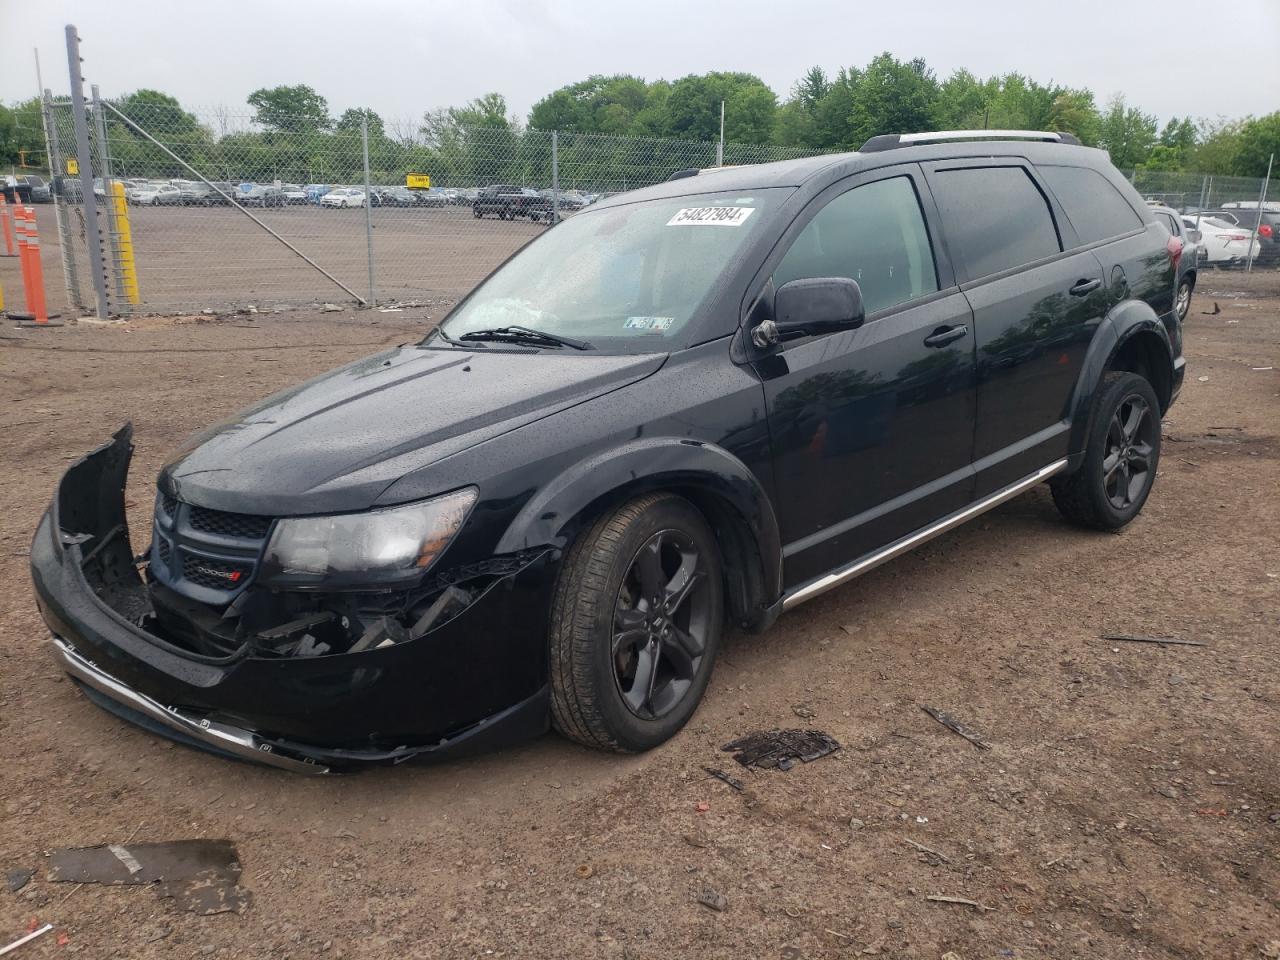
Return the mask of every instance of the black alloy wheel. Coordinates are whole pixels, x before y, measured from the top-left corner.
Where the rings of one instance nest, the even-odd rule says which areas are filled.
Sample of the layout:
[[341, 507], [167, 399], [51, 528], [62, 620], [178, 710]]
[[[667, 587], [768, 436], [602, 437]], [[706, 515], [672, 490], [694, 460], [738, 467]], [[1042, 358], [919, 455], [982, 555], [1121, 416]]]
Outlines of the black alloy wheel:
[[641, 496], [603, 516], [577, 537], [562, 561], [553, 596], [549, 634], [551, 709], [554, 726], [564, 735], [585, 745], [623, 752], [639, 752], [656, 746], [677, 733], [694, 713], [707, 687], [724, 619], [724, 579], [719, 542], [703, 514], [691, 502], [673, 493], [659, 492]]
[[669, 714], [689, 692], [706, 650], [708, 631], [712, 623], [711, 598], [707, 585], [707, 564], [690, 536], [680, 530], [666, 529], [652, 535], [634, 556], [615, 600], [612, 646], [615, 683], [626, 705], [638, 717], [651, 721]]
[[1116, 409], [1108, 424], [1107, 453], [1103, 463], [1103, 483], [1110, 503], [1118, 510], [1125, 510], [1134, 503], [1150, 484], [1153, 451], [1152, 438], [1153, 430], [1158, 428], [1156, 418], [1146, 399], [1137, 392], [1124, 399]]

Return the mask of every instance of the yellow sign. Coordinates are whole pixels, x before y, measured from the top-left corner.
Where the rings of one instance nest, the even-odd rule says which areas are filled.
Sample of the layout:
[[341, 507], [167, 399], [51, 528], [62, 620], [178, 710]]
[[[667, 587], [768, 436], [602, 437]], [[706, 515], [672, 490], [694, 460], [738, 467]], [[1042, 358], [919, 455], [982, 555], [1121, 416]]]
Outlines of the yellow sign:
[[431, 185], [431, 180], [429, 175], [419, 174], [406, 174], [406, 185], [408, 188], [423, 189], [428, 189]]
[[73, 158], [66, 158], [65, 162], [67, 175], [74, 176], [78, 176], [79, 172], [78, 161]]

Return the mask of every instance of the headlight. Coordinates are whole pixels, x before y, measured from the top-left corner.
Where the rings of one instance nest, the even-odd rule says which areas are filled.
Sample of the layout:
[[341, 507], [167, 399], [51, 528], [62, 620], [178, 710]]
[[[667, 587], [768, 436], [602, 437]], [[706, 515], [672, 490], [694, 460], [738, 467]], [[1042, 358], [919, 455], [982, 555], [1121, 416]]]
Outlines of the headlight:
[[402, 580], [421, 574], [432, 564], [458, 532], [478, 494], [473, 487], [432, 499], [399, 507], [353, 514], [280, 519], [265, 552], [265, 579], [303, 584], [315, 582], [360, 584]]

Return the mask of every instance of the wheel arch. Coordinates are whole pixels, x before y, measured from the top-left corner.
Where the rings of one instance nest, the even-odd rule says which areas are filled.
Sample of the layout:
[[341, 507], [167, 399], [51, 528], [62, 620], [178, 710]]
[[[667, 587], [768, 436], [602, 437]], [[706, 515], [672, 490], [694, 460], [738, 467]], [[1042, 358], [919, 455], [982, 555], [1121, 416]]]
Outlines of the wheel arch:
[[1070, 416], [1072, 425], [1069, 449], [1071, 453], [1071, 469], [1078, 467], [1083, 456], [1095, 394], [1106, 372], [1121, 370], [1140, 374], [1150, 382], [1159, 401], [1162, 415], [1172, 402], [1175, 382], [1173, 350], [1166, 327], [1149, 305], [1142, 301], [1130, 300], [1118, 305], [1099, 326], [1087, 353], [1071, 402]]
[[748, 629], [761, 629], [773, 620], [770, 611], [782, 594], [780, 533], [772, 503], [758, 479], [739, 459], [718, 445], [677, 438], [640, 439], [581, 461], [542, 488], [521, 508], [494, 550], [501, 555], [548, 544], [564, 549], [601, 516], [639, 495], [668, 490], [689, 500], [706, 518], [720, 544], [730, 617]]

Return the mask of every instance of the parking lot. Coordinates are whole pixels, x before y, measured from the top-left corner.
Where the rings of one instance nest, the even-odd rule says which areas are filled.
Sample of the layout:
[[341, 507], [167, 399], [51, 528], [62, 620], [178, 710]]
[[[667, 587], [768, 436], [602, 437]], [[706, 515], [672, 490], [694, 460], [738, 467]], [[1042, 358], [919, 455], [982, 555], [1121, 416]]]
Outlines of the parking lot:
[[[135, 421], [137, 450], [127, 496], [135, 548], [146, 542], [155, 472], [188, 432], [333, 365], [421, 335], [440, 311], [430, 303], [395, 313], [139, 318], [114, 328], [0, 329], [0, 476], [10, 504], [0, 517], [0, 656], [0, 872], [31, 868], [35, 878], [17, 893], [0, 890], [0, 944], [49, 919], [67, 933], [25, 946], [22, 957], [631, 957], [1062, 957], [1262, 957], [1280, 937], [1280, 683], [1276, 670], [1280, 615], [1280, 286], [1275, 275], [1206, 274], [1187, 320], [1188, 383], [1166, 420], [1159, 482], [1143, 516], [1117, 536], [1066, 527], [1043, 487], [786, 616], [765, 636], [729, 635], [703, 707], [675, 740], [643, 757], [616, 757], [586, 751], [555, 737], [479, 758], [315, 780], [228, 762], [160, 741], [97, 710], [52, 665], [26, 576], [28, 539], [61, 471], [125, 420]], [[197, 918], [143, 888], [48, 882], [45, 856], [53, 847], [223, 837], [237, 843], [252, 901], [247, 911]], [[469, 280], [432, 268], [436, 252], [472, 243], [497, 252], [544, 228], [472, 218], [465, 208], [402, 216], [380, 214], [379, 235], [415, 251], [404, 289], [456, 296]], [[718, 748], [750, 730], [795, 726], [820, 727], [844, 744], [839, 754], [786, 772], [741, 770]], [[174, 233], [178, 210], [136, 212], [142, 284], [155, 257], [180, 258], [190, 285], [216, 282], [214, 234]], [[363, 212], [285, 209], [266, 216], [320, 251], [344, 231], [363, 231]], [[981, 751], [935, 722], [920, 706], [946, 710], [993, 745]], [[1106, 633], [1183, 638], [1203, 647], [1100, 640]], [[238, 255], [263, 257], [274, 241], [246, 230]], [[741, 794], [704, 772], [710, 765], [745, 781]], [[705, 887], [727, 898], [723, 913], [695, 902]], [[242, 218], [235, 210], [199, 210], [202, 223]], [[0, 261], [0, 279], [13, 291], [17, 267]], [[268, 296], [270, 276], [246, 294]]]
[[[353, 298], [320, 274], [239, 211], [229, 207], [129, 207], [129, 214], [144, 312], [167, 308], [228, 310], [253, 305], [265, 311], [279, 304], [293, 306], [327, 302], [352, 303]], [[465, 293], [491, 269], [547, 226], [524, 220], [475, 219], [467, 206], [424, 208], [372, 208], [377, 297], [381, 301], [429, 300], [448, 303]], [[252, 210], [253, 214], [356, 293], [366, 297], [369, 287], [364, 210], [301, 205]], [[53, 206], [37, 206], [48, 299], [52, 310], [66, 307]], [[81, 207], [68, 207], [84, 296], [93, 296], [83, 236]], [[5, 284], [11, 302], [20, 296], [20, 284]]]

